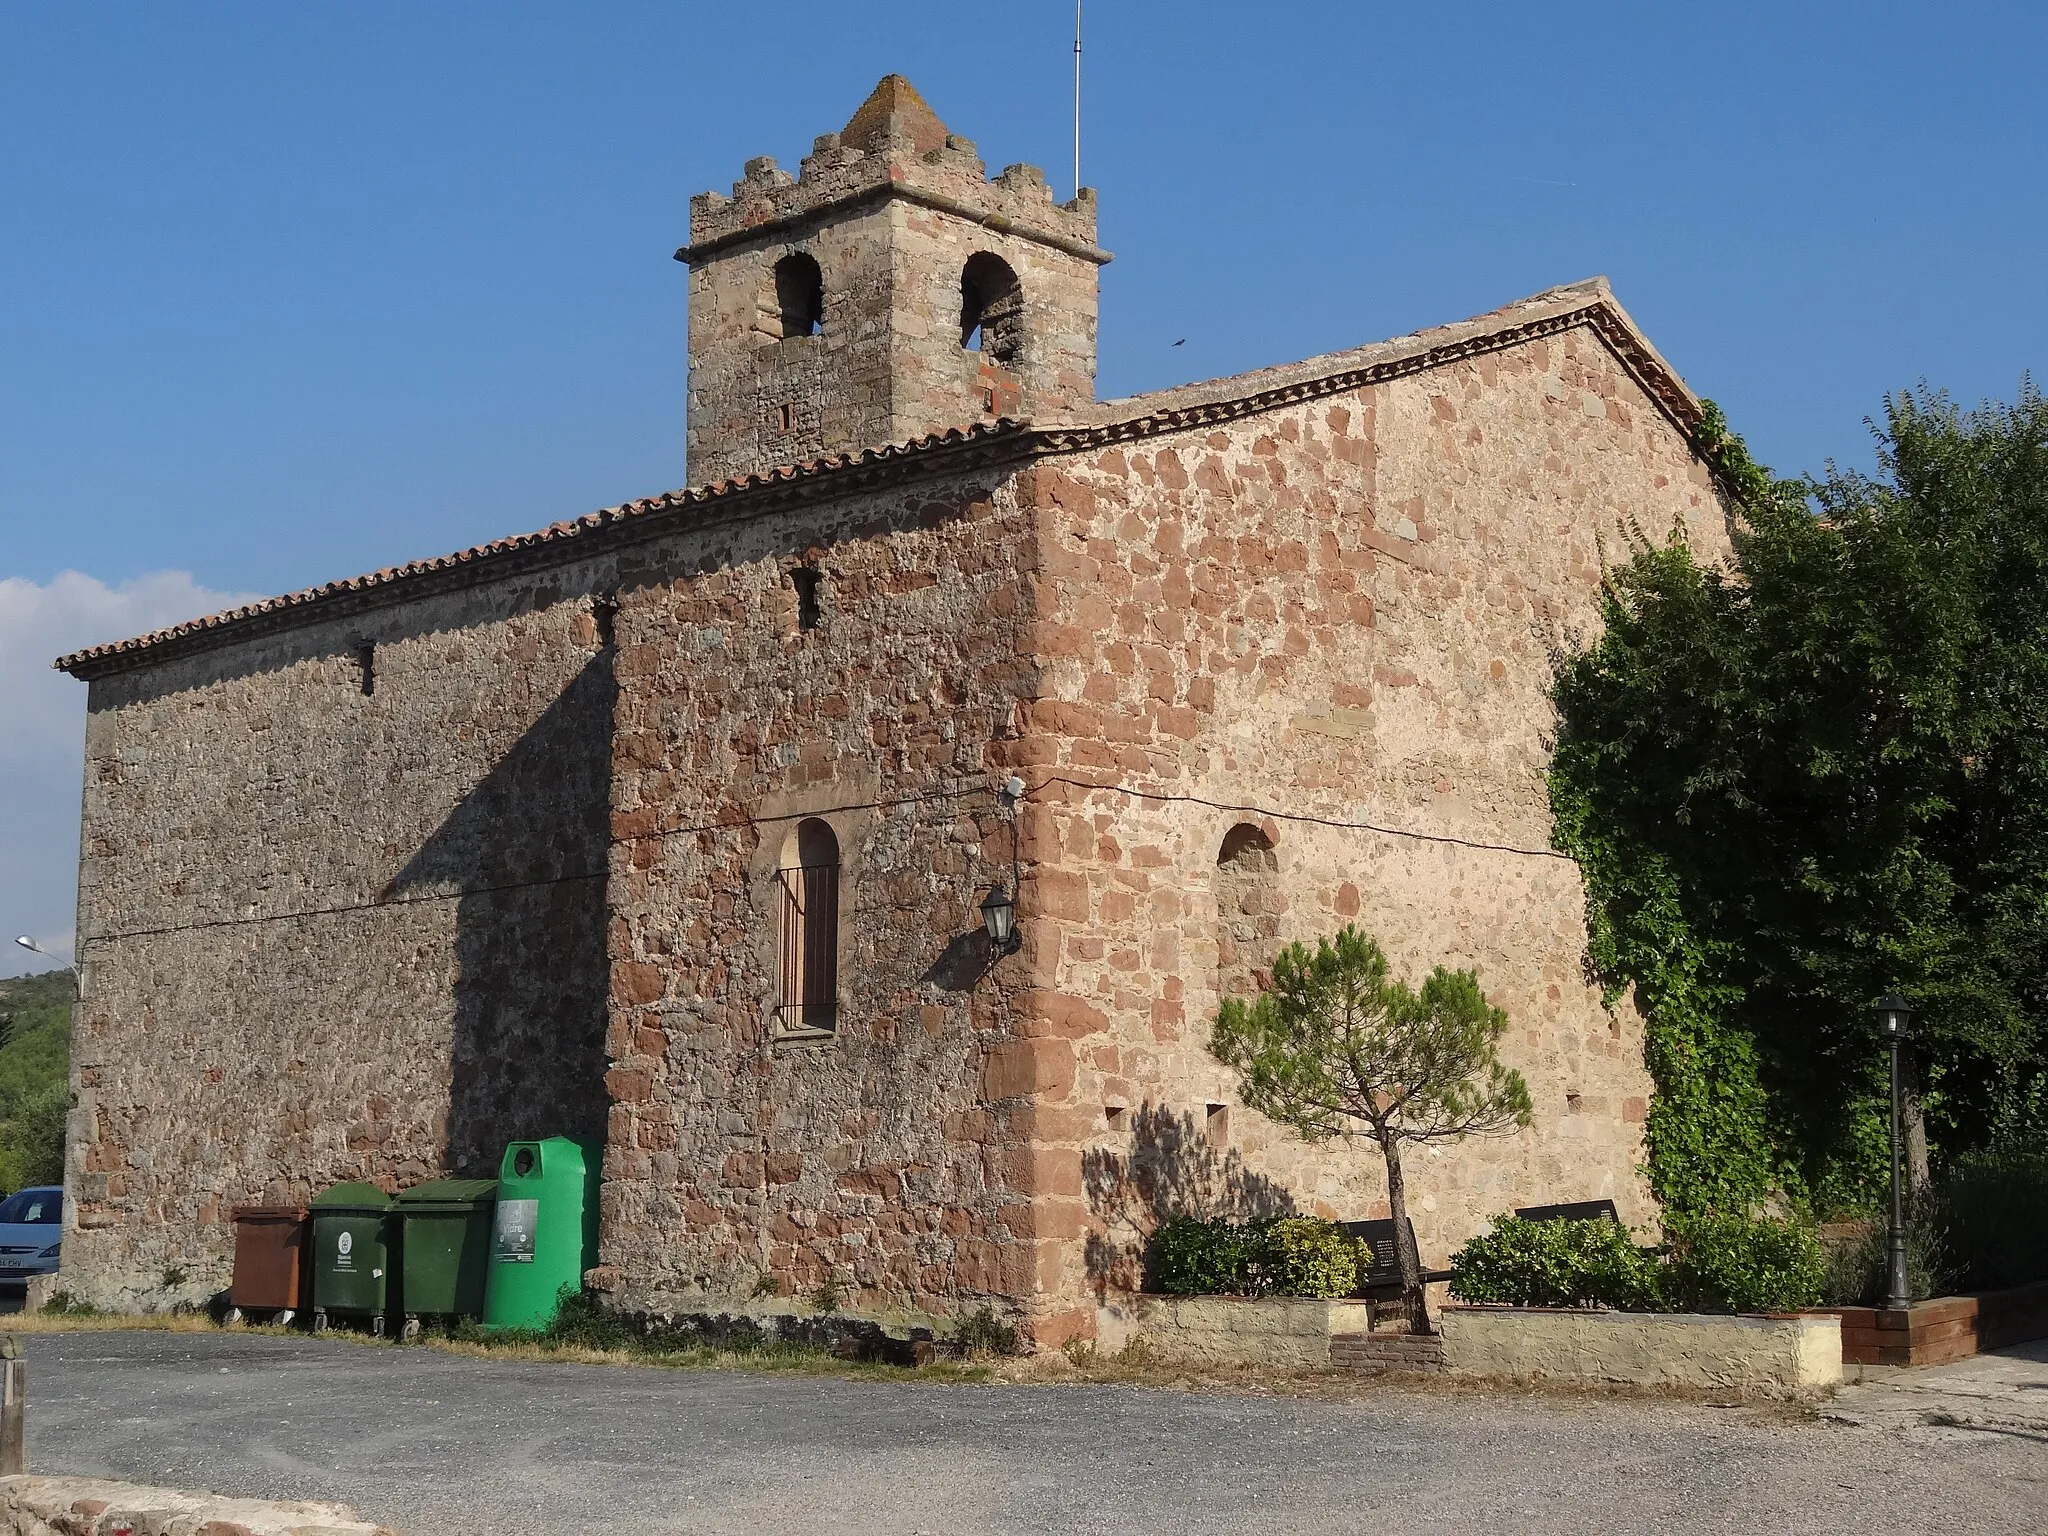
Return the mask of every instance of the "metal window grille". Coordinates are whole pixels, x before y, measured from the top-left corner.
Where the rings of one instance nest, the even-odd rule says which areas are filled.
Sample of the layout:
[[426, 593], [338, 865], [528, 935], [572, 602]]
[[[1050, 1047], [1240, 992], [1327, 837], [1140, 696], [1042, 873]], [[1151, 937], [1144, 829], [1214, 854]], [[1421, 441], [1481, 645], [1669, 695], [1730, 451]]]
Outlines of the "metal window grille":
[[836, 1027], [838, 864], [784, 868], [777, 873], [782, 894], [780, 935], [781, 981], [778, 1020], [783, 1029], [830, 1030]]

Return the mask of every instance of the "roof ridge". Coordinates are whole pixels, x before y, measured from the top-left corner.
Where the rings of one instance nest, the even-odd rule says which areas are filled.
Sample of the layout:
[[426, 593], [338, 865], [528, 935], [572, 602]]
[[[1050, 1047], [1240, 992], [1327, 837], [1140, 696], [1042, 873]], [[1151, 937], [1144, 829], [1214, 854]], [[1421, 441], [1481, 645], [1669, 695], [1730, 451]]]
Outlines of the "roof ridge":
[[343, 604], [348, 599], [479, 567], [516, 569], [519, 557], [552, 558], [548, 545], [651, 521], [663, 513], [751, 503], [756, 497], [849, 474], [942, 463], [946, 453], [984, 444], [992, 450], [1078, 452], [1199, 425], [1215, 424], [1449, 364], [1467, 357], [1590, 324], [1677, 428], [1691, 438], [1702, 416], [1701, 403], [1644, 336], [1601, 277], [1553, 288], [1460, 322], [1290, 364], [1116, 401], [1067, 420], [1039, 422], [1008, 418], [944, 429], [905, 441], [822, 457], [639, 499], [453, 553], [367, 573], [60, 657], [52, 665], [87, 680], [109, 674], [167, 647], [204, 646], [230, 637], [220, 632], [285, 626], [302, 610]]
[[998, 417], [991, 421], [947, 428], [899, 442], [819, 457], [608, 506], [528, 532], [287, 593], [129, 638], [83, 649], [55, 659], [53, 668], [73, 673], [83, 666], [102, 673], [93, 663], [114, 661], [181, 639], [305, 607], [500, 558], [676, 509], [720, 504], [745, 495], [862, 468], [930, 454], [949, 447], [1024, 437], [1031, 424], [1018, 418]]

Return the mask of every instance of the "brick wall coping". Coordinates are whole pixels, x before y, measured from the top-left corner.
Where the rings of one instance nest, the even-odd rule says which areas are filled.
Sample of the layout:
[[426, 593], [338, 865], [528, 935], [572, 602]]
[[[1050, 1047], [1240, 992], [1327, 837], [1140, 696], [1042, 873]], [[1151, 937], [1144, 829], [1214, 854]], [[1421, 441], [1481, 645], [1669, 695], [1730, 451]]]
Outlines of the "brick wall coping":
[[1640, 332], [1601, 277], [1547, 291], [1464, 322], [1278, 368], [1105, 404], [1076, 421], [1040, 425], [1006, 418], [624, 503], [520, 535], [305, 590], [58, 658], [53, 666], [86, 681], [316, 622], [525, 574], [627, 544], [886, 486], [1048, 457], [1095, 451], [1172, 432], [1229, 422], [1447, 366], [1473, 357], [1581, 328], [1592, 329], [1681, 432], [1691, 438], [1701, 418], [1701, 404]]

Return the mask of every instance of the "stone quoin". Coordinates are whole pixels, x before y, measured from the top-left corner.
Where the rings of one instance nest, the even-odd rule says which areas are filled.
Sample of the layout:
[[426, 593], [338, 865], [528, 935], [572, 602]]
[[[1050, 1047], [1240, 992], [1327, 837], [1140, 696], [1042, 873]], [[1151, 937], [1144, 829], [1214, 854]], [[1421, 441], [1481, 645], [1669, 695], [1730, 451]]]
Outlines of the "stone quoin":
[[[1641, 1021], [1586, 982], [1580, 874], [1548, 847], [1549, 655], [1596, 628], [1602, 563], [1633, 537], [1679, 535], [1710, 560], [1728, 553], [1728, 512], [1694, 438], [1701, 408], [1599, 280], [1553, 289], [1466, 322], [1259, 372], [1126, 400], [1094, 400], [1098, 244], [1092, 191], [1059, 204], [1031, 166], [995, 176], [894, 76], [789, 176], [767, 159], [690, 208], [688, 488], [62, 659], [90, 687], [79, 918], [83, 997], [75, 1033], [63, 1287], [103, 1306], [195, 1300], [226, 1283], [235, 1205], [302, 1199], [331, 1182], [490, 1174], [507, 1139], [568, 1133], [605, 1139], [599, 1279], [618, 1306], [669, 1313], [765, 1307], [833, 1287], [847, 1312], [940, 1320], [994, 1306], [1042, 1346], [1095, 1333], [1099, 1306], [1136, 1288], [1145, 1233], [1172, 1210], [1384, 1215], [1379, 1157], [1365, 1144], [1302, 1145], [1241, 1106], [1204, 1042], [1222, 990], [1251, 986], [1278, 944], [1361, 923], [1411, 977], [1438, 961], [1478, 967], [1536, 1103], [1528, 1132], [1441, 1149], [1413, 1167], [1413, 1222], [1430, 1263], [1516, 1204], [1612, 1197], [1626, 1221], [1647, 1221]], [[1019, 943], [993, 949], [979, 907], [992, 886], [1015, 892]]]

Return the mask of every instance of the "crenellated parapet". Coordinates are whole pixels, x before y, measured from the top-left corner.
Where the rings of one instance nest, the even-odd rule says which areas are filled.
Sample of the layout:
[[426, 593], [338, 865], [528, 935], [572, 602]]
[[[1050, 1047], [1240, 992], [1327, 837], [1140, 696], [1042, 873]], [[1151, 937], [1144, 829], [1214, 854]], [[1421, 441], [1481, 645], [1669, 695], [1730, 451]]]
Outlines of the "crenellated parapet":
[[821, 134], [793, 177], [768, 156], [750, 160], [729, 194], [708, 191], [691, 200], [691, 243], [675, 254], [691, 268], [689, 450], [691, 482], [707, 483], [1003, 418], [1064, 419], [1093, 404], [1098, 270], [1111, 256], [1096, 245], [1096, 200], [1090, 189], [1058, 204], [1040, 168], [1017, 163], [990, 178], [973, 142], [952, 133], [905, 79], [886, 76], [838, 133]]
[[679, 259], [693, 262], [743, 240], [772, 238], [785, 231], [880, 196], [897, 195], [1103, 263], [1111, 258], [1096, 245], [1096, 198], [1093, 189], [1082, 187], [1070, 201], [1058, 203], [1041, 168], [1019, 162], [991, 179], [973, 141], [950, 133], [906, 79], [886, 76], [841, 132], [819, 135], [793, 178], [767, 155], [750, 160], [729, 195], [707, 190], [691, 199], [690, 244], [677, 252]]

